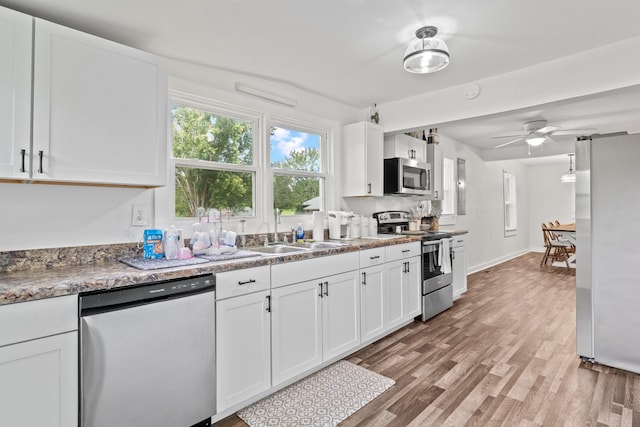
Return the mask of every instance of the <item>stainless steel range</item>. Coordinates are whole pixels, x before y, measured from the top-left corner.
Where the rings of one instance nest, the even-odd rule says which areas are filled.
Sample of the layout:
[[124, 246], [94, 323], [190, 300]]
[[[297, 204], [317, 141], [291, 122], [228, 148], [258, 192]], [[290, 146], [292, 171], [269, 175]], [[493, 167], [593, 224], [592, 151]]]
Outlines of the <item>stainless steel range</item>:
[[[422, 311], [421, 320], [424, 321], [433, 317], [449, 308], [453, 305], [453, 296], [452, 251], [451, 247], [452, 239], [452, 233], [436, 231], [426, 231], [422, 234]], [[378, 220], [378, 234], [403, 234], [408, 228], [410, 213], [403, 211], [385, 211], [372, 214]]]

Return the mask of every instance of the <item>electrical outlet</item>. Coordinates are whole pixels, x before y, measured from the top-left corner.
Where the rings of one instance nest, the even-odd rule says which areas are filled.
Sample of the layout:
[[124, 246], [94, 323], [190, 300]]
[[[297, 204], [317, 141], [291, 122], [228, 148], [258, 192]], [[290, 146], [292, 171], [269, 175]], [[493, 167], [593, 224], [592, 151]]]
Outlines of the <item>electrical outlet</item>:
[[149, 206], [144, 204], [133, 204], [132, 209], [131, 226], [147, 226], [149, 222]]

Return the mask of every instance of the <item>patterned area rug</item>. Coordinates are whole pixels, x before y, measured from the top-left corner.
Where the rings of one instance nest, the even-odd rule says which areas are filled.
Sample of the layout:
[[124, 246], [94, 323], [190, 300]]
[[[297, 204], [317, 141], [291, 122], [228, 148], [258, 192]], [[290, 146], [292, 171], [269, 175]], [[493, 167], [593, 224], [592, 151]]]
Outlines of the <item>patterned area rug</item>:
[[346, 361], [340, 361], [297, 382], [259, 401], [237, 413], [240, 418], [252, 427], [275, 426], [289, 427], [308, 426], [334, 426], [364, 406], [395, 383], [391, 379]]

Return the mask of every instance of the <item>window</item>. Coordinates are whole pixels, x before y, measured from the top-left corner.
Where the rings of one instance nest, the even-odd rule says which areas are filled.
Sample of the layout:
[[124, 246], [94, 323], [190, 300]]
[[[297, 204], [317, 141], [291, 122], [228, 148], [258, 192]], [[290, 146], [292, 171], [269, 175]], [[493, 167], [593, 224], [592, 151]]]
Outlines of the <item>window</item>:
[[282, 215], [299, 215], [310, 214], [314, 211], [323, 210], [324, 202], [325, 169], [324, 164], [324, 150], [326, 135], [323, 131], [281, 121], [271, 126], [270, 131], [270, 165], [273, 175], [273, 194], [274, 208], [280, 209]]
[[516, 193], [516, 176], [504, 170], [503, 175], [504, 210], [505, 226], [505, 237], [516, 235], [517, 225], [517, 216]]
[[453, 159], [445, 157], [443, 160], [443, 191], [442, 214], [443, 216], [450, 215], [452, 216], [456, 214], [455, 207], [456, 194], [455, 164]]
[[196, 209], [200, 207], [231, 211], [235, 216], [255, 216], [256, 167], [254, 161], [254, 143], [257, 130], [257, 119], [216, 112], [214, 105], [198, 105], [198, 107], [177, 104], [172, 106], [172, 160], [175, 167], [175, 217], [196, 217]]

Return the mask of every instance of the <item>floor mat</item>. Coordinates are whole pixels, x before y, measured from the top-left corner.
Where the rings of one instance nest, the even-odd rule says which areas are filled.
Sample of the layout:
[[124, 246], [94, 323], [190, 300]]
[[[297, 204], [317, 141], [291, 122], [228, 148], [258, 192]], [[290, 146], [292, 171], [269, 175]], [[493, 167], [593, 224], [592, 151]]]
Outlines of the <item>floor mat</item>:
[[341, 421], [357, 411], [394, 384], [393, 380], [364, 368], [343, 360], [327, 367], [271, 395], [238, 412], [238, 416], [252, 427], [275, 426], [335, 426]]

